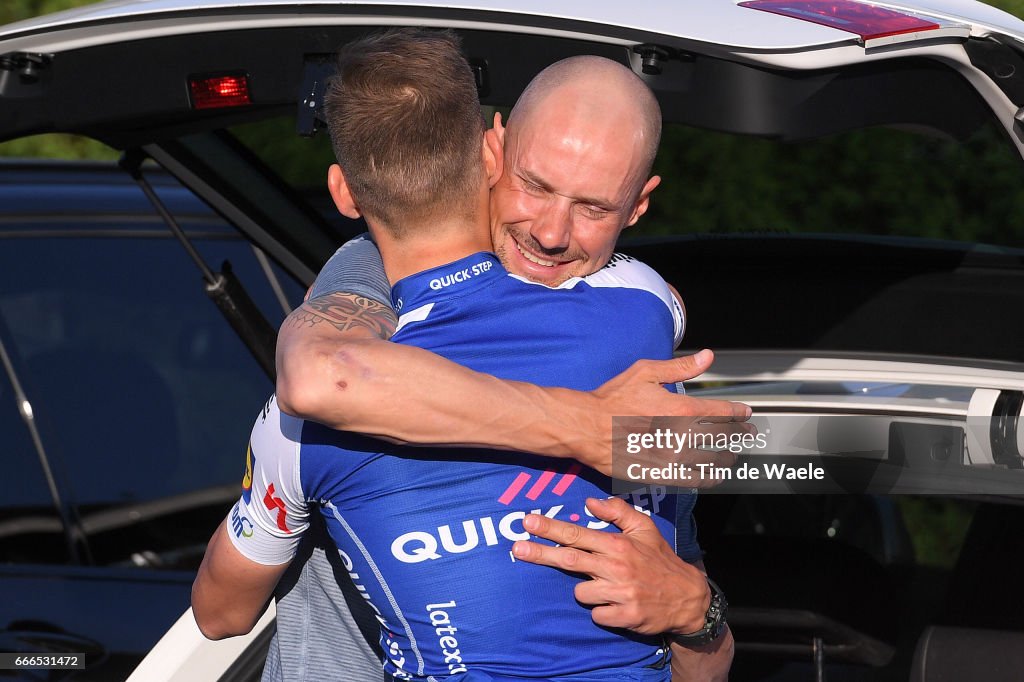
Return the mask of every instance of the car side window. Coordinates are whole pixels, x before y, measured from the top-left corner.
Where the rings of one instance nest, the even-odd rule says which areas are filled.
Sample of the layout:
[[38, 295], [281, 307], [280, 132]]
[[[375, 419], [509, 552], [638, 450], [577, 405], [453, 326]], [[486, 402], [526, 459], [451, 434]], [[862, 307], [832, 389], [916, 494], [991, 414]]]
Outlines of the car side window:
[[[145, 565], [194, 569], [209, 534], [238, 490], [249, 428], [273, 386], [205, 293], [201, 277], [180, 246], [161, 225], [75, 225], [70, 223], [33, 235], [30, 229], [2, 241], [0, 252], [0, 312], [24, 369], [24, 388], [40, 418], [42, 439], [85, 531], [93, 560], [99, 564]], [[275, 328], [285, 315], [249, 243], [225, 227], [186, 226], [202, 256], [215, 271], [226, 259]], [[302, 290], [293, 281], [285, 284], [293, 306], [301, 300]], [[40, 497], [27, 488], [4, 500]], [[5, 416], [4, 438], [9, 449], [8, 431]], [[50, 560], [42, 554], [27, 560]]]

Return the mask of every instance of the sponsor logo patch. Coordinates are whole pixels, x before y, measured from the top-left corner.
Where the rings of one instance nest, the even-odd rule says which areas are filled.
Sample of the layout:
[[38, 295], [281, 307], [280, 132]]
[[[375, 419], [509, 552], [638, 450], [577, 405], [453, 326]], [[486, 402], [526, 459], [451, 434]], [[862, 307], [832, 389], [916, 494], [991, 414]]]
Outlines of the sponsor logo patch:
[[253, 526], [250, 520], [239, 512], [239, 505], [236, 503], [232, 510], [230, 519], [232, 530], [236, 537], [241, 538], [250, 538], [253, 534]]
[[251, 442], [247, 448], [246, 459], [246, 466], [242, 484], [242, 497], [247, 505], [251, 502], [252, 487], [255, 458], [252, 453]]
[[[497, 500], [502, 504], [508, 506], [519, 494], [533, 476], [522, 471]], [[581, 465], [573, 463], [563, 474], [555, 484], [551, 492], [557, 496], [562, 496], [572, 484], [581, 470]], [[532, 501], [538, 498], [557, 475], [555, 471], [548, 470], [543, 472], [526, 493], [526, 498]]]
[[268, 510], [272, 511], [277, 510], [276, 523], [278, 528], [289, 535], [292, 531], [287, 527], [286, 520], [286, 508], [285, 504], [281, 498], [274, 495], [275, 491], [275, 486], [272, 482], [268, 487], [267, 491], [263, 499], [264, 504]]

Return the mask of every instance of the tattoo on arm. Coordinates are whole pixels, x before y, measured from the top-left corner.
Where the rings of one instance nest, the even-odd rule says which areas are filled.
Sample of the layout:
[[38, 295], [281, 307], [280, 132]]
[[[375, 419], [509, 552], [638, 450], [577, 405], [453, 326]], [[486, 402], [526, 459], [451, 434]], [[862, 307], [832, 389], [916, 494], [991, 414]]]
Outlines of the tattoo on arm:
[[392, 309], [365, 297], [349, 293], [339, 292], [306, 301], [288, 316], [288, 324], [294, 328], [303, 327], [312, 327], [326, 321], [342, 332], [362, 327], [382, 339], [389, 339], [395, 331], [397, 324], [397, 316]]

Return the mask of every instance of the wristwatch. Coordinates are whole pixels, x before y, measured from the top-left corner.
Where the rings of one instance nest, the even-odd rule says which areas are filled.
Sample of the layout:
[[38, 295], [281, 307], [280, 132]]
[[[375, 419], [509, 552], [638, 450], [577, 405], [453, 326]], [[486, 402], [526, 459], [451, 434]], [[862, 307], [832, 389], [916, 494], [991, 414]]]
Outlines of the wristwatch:
[[701, 629], [693, 633], [682, 635], [676, 635], [672, 638], [679, 644], [688, 646], [708, 644], [721, 635], [725, 628], [728, 605], [726, 598], [717, 584], [711, 579], [707, 578], [711, 596], [710, 604], [705, 615], [705, 624]]

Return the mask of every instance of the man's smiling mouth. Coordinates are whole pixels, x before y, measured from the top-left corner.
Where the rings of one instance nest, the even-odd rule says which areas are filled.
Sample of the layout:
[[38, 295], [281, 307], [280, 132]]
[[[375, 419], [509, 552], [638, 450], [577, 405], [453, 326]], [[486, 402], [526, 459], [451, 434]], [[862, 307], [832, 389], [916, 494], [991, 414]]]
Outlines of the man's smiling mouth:
[[517, 249], [523, 256], [525, 258], [531, 262], [546, 267], [554, 267], [560, 264], [558, 262], [542, 259], [528, 252], [521, 246], [517, 240], [513, 239], [513, 241]]

